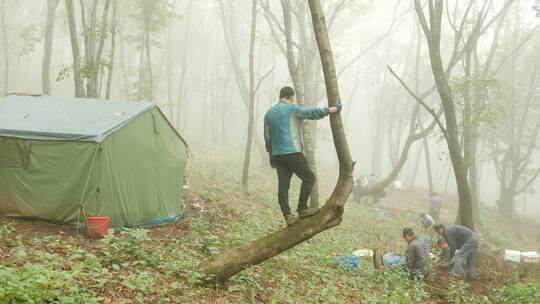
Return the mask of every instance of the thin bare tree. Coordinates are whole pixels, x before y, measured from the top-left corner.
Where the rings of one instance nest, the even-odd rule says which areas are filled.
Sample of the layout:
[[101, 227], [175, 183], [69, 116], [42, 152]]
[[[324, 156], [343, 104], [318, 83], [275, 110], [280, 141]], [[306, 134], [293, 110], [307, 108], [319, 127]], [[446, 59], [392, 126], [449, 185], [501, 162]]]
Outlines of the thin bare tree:
[[50, 86], [50, 69], [52, 52], [53, 40], [54, 28], [56, 16], [56, 10], [59, 0], [47, 0], [47, 13], [45, 30], [44, 37], [44, 49], [42, 65], [42, 94], [46, 95], [50, 95], [51, 91]]
[[3, 48], [4, 62], [3, 91], [4, 95], [8, 95], [9, 81], [9, 45], [7, 29], [6, 14], [6, 0], [2, 0], [1, 14], [2, 20], [1, 19], [2, 29], [2, 46]]

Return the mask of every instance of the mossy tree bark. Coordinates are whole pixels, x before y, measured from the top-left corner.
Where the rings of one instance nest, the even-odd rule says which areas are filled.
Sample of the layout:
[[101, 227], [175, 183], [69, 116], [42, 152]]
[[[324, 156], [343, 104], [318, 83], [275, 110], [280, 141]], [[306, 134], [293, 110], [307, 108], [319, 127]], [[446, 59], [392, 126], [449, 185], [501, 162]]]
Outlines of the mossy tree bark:
[[[334, 114], [329, 117], [333, 138], [339, 163], [339, 177], [336, 185], [331, 195], [326, 203], [317, 214], [310, 218], [301, 221], [293, 227], [288, 227], [242, 246], [230, 249], [202, 263], [201, 268], [209, 280], [218, 284], [222, 283], [235, 274], [253, 265], [258, 264], [283, 252], [309, 239], [323, 231], [338, 225], [342, 221], [343, 208], [352, 190], [353, 180], [353, 168], [354, 164], [351, 157], [340, 114]], [[313, 26], [324, 72], [329, 106], [334, 106], [340, 99], [339, 90], [333, 57], [329, 39], [324, 15], [321, 7], [320, 0], [310, 0], [309, 4], [312, 17]]]

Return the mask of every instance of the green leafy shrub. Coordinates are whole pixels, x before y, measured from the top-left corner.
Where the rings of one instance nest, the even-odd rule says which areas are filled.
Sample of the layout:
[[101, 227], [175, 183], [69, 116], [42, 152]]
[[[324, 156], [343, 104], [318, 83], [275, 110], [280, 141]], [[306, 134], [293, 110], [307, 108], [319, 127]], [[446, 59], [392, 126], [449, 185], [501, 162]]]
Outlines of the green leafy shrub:
[[515, 283], [503, 287], [496, 292], [496, 298], [499, 302], [504, 303], [513, 304], [511, 303], [531, 304], [540, 303], [540, 289], [528, 284], [519, 283]]
[[135, 229], [131, 230], [123, 231], [118, 235], [107, 235], [103, 240], [107, 245], [101, 249], [101, 254], [103, 262], [116, 268], [119, 267], [118, 264], [129, 263], [142, 263], [143, 265], [150, 266], [156, 265], [158, 261], [158, 253], [152, 251], [146, 246], [150, 239], [148, 235], [148, 231], [143, 229]]
[[23, 267], [17, 268], [8, 267], [0, 265], [0, 302], [8, 304], [15, 303], [59, 303], [72, 304], [79, 303], [98, 303], [98, 299], [92, 296], [92, 294], [76, 282], [75, 278], [73, 273], [50, 268], [46, 265], [27, 263]]

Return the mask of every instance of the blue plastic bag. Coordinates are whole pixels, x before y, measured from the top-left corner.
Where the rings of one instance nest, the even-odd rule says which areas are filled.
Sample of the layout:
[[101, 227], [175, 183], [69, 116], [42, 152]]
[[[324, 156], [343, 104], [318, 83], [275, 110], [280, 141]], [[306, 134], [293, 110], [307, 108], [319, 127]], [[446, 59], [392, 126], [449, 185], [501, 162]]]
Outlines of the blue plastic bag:
[[397, 255], [393, 252], [389, 252], [383, 256], [383, 262], [389, 266], [395, 266], [399, 265], [403, 262], [403, 258]]
[[336, 263], [340, 266], [348, 268], [351, 270], [359, 268], [358, 267], [358, 259], [356, 256], [352, 255], [349, 255], [345, 256], [341, 256], [336, 258]]
[[376, 219], [380, 221], [385, 220], [388, 216], [389, 218], [389, 210], [385, 209], [381, 211], [377, 214], [377, 218]]

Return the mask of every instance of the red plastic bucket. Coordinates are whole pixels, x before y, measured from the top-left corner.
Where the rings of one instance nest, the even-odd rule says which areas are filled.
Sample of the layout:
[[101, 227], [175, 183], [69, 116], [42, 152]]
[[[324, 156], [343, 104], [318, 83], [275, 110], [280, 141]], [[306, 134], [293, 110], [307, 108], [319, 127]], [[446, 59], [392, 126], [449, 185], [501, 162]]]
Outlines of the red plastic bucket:
[[108, 223], [111, 219], [108, 217], [86, 216], [86, 221], [89, 237], [95, 239], [101, 238], [106, 235], [108, 234]]

